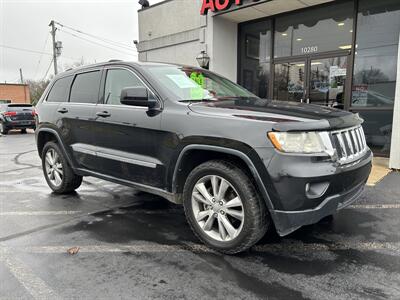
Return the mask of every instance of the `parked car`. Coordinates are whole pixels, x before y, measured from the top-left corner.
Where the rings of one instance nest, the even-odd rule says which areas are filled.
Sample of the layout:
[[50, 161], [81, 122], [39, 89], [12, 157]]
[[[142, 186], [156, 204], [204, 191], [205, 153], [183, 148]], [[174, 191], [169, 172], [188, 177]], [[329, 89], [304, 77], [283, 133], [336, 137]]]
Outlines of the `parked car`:
[[23, 104], [8, 103], [4, 104], [0, 104], [0, 133], [7, 134], [9, 130], [17, 129], [21, 130], [21, 133], [26, 133], [26, 130], [30, 128], [35, 130], [36, 126], [35, 119], [35, 111], [34, 107], [30, 104]]
[[282, 237], [305, 225], [315, 223], [349, 205], [359, 197], [370, 173], [372, 154], [366, 143], [359, 116], [345, 111], [313, 105], [261, 99], [233, 82], [210, 71], [193, 67], [151, 63], [110, 62], [83, 67], [60, 74], [50, 84], [37, 105], [38, 127], [36, 131], [37, 145], [47, 183], [55, 193], [69, 193], [81, 186], [82, 176], [93, 176], [159, 195], [175, 203], [183, 204], [188, 222], [199, 239], [213, 249], [230, 254], [241, 252], [252, 246], [273, 226]]

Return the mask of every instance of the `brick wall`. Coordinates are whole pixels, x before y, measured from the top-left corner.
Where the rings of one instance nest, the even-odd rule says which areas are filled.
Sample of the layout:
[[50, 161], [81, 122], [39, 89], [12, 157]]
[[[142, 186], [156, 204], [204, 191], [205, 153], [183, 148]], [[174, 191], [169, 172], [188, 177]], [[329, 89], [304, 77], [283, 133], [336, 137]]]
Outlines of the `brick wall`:
[[30, 103], [30, 95], [29, 86], [24, 84], [0, 84], [0, 100], [11, 100], [12, 103]]

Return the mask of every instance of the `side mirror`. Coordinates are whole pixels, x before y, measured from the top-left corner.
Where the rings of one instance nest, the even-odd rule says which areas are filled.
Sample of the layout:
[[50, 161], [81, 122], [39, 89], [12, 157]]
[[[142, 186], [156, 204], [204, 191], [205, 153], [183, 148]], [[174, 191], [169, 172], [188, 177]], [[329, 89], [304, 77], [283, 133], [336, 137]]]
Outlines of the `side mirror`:
[[157, 101], [154, 99], [149, 99], [149, 94], [147, 88], [143, 87], [126, 87], [128, 88], [124, 88], [121, 92], [120, 100], [121, 104], [135, 106], [148, 107], [149, 109], [153, 108], [157, 105]]

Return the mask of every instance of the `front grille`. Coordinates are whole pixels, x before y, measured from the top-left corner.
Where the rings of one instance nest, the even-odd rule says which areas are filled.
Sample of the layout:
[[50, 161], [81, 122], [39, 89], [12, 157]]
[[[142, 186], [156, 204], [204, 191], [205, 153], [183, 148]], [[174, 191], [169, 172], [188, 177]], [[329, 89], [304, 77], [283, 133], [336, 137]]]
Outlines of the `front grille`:
[[368, 147], [367, 148], [364, 132], [362, 126], [359, 126], [338, 131], [331, 132], [331, 135], [333, 146], [336, 150], [337, 155], [340, 163], [347, 163], [355, 160], [363, 155], [367, 151]]

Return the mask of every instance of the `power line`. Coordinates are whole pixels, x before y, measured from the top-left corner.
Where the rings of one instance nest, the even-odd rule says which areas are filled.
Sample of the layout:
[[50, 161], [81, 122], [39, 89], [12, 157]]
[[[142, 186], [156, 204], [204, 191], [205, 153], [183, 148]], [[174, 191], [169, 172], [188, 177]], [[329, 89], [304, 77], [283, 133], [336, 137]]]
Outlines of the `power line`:
[[[40, 51], [27, 49], [26, 48], [22, 48], [0, 44], [0, 47], [8, 49], [20, 51], [33, 53], [46, 55], [53, 56], [53, 54], [52, 53]], [[80, 57], [79, 59], [77, 58], [62, 56], [65, 58], [73, 60], [80, 60]]]
[[135, 48], [126, 44], [118, 42], [105, 38], [89, 33], [83, 31], [66, 25], [60, 23], [55, 21], [56, 24], [62, 27], [90, 37], [97, 39], [110, 44], [114, 46], [117, 46], [129, 50], [138, 51]]
[[52, 56], [52, 54], [47, 52], [40, 51], [27, 49], [26, 48], [22, 48], [0, 44], [0, 47], [4, 48], [9, 49], [20, 51], [23, 51], [33, 53], [45, 55], [49, 55]]
[[43, 82], [45, 80], [47, 76], [53, 62], [53, 58], [52, 58], [48, 67], [44, 76], [42, 80]]
[[[34, 75], [34, 78], [36, 78], [37, 73], [43, 57], [43, 53], [42, 53], [39, 59]], [[48, 40], [50, 36], [50, 34], [47, 34], [45, 42], [43, 47], [42, 52], [44, 51], [47, 45]]]
[[119, 49], [113, 48], [97, 42], [90, 40], [74, 34], [66, 31], [65, 30], [57, 29], [60, 31], [67, 34], [82, 40], [86, 41], [90, 43], [92, 43], [114, 51], [119, 52], [126, 55], [136, 55], [137, 57], [137, 53], [131, 53], [125, 52]]

